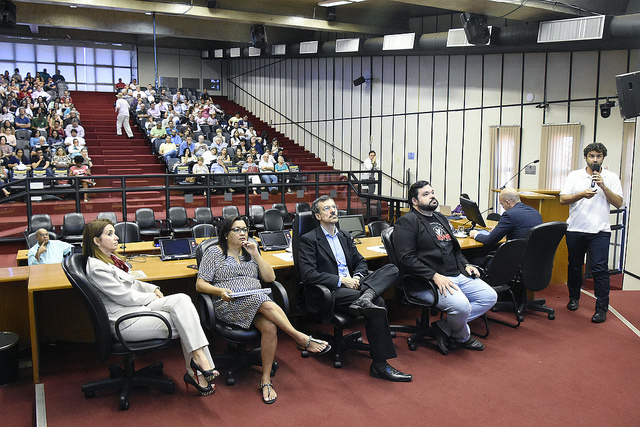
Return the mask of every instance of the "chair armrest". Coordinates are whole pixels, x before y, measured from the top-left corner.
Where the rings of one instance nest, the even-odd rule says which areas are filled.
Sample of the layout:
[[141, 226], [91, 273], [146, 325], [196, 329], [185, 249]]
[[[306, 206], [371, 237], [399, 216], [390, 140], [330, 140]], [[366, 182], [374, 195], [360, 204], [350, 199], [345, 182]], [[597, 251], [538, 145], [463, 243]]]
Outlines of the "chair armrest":
[[[159, 314], [151, 311], [147, 311], [145, 312], [140, 312], [125, 314], [117, 319], [115, 325], [115, 330], [118, 340], [127, 351], [135, 351], [146, 350], [150, 348], [154, 348], [168, 345], [172, 339], [172, 330], [171, 326], [166, 318]], [[166, 337], [161, 345], [155, 345], [151, 347], [147, 346], [130, 346], [130, 343], [136, 343], [137, 341], [128, 342], [123, 338], [119, 327], [122, 322], [130, 319], [137, 318], [140, 317], [156, 317], [165, 323], [168, 332]]]
[[271, 288], [272, 292], [272, 297], [274, 301], [281, 307], [285, 314], [289, 314], [290, 309], [290, 305], [287, 292], [283, 285], [276, 281], [270, 283], [262, 282], [263, 287], [267, 287]]
[[333, 293], [326, 286], [314, 284], [316, 285], [305, 285], [304, 291], [305, 303], [304, 302], [305, 311], [310, 315], [317, 318], [326, 319], [333, 317], [334, 303]]
[[[411, 295], [411, 291], [417, 291], [432, 290], [434, 297], [434, 302], [430, 305], [434, 306], [438, 304], [439, 296], [438, 288], [432, 280], [425, 280], [424, 277], [407, 274], [408, 275], [403, 275], [401, 279], [402, 287], [405, 297], [410, 303], [417, 303], [417, 299]], [[427, 302], [420, 300], [418, 301], [422, 301], [422, 306]]]
[[215, 329], [216, 318], [213, 306], [211, 295], [203, 293], [198, 293], [198, 312], [200, 319], [201, 324], [204, 330], [209, 333], [213, 333]]

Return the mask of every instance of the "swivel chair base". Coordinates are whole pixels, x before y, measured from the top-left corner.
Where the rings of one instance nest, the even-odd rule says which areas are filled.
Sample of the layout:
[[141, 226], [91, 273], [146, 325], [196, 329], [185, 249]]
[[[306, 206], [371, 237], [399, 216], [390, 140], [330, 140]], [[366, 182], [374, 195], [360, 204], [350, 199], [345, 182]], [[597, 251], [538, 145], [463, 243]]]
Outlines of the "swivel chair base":
[[[237, 344], [231, 344], [230, 342], [224, 354], [218, 355], [212, 355], [216, 367], [224, 366], [224, 369], [227, 375], [226, 385], [231, 386], [235, 384], [235, 373], [247, 366], [262, 366], [261, 348], [255, 348], [247, 351], [247, 345], [243, 343]], [[274, 376], [279, 366], [275, 360], [272, 365], [271, 376]]]
[[175, 383], [170, 379], [162, 376], [163, 372], [163, 362], [158, 362], [140, 369], [136, 371], [133, 357], [126, 356], [121, 365], [110, 365], [109, 368], [110, 377], [83, 385], [81, 389], [86, 398], [94, 397], [96, 391], [115, 388], [120, 389], [119, 404], [119, 409], [124, 410], [129, 409], [129, 395], [134, 388], [154, 388], [166, 393], [171, 394], [175, 392]]

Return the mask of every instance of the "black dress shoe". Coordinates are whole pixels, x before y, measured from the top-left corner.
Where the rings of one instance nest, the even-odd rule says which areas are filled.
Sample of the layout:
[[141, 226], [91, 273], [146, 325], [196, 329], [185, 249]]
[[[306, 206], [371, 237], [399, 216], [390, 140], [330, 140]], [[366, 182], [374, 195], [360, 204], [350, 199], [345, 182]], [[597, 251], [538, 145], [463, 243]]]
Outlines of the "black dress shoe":
[[377, 378], [385, 379], [389, 381], [398, 382], [408, 382], [412, 381], [412, 375], [403, 373], [394, 368], [387, 363], [384, 368], [380, 370], [372, 363], [370, 370], [370, 376]]
[[606, 318], [606, 310], [602, 309], [603, 308], [600, 308], [596, 309], [595, 313], [592, 317], [591, 321], [594, 323], [601, 323], [605, 322]]
[[349, 312], [353, 315], [357, 316], [362, 315], [368, 318], [370, 318], [386, 316], [387, 312], [386, 308], [375, 305], [370, 299], [364, 298], [359, 298], [352, 303], [348, 308]]
[[450, 333], [451, 335], [450, 329], [446, 321], [442, 320], [437, 321], [432, 323], [432, 326], [437, 345], [439, 350], [443, 355], [447, 355], [449, 352], [449, 348], [448, 344]]
[[457, 344], [460, 346], [466, 349], [470, 350], [479, 351], [483, 351], [484, 349], [484, 345], [478, 340], [476, 338], [470, 337], [467, 341]]
[[579, 306], [579, 300], [575, 298], [570, 298], [568, 304], [567, 303], [567, 307], [570, 311], [574, 311], [578, 310]]

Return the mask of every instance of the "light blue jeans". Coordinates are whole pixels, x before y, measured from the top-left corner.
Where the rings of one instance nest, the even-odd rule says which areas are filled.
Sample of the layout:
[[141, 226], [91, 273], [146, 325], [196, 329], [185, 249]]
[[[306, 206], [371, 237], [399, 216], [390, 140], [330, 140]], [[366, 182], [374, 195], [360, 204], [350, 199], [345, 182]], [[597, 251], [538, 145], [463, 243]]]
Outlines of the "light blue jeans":
[[[461, 274], [455, 277], [447, 276], [451, 281], [459, 287], [460, 291], [454, 291], [453, 295], [448, 292], [444, 295], [439, 295], [437, 308], [447, 313], [446, 321], [450, 325], [452, 332], [452, 337], [459, 342], [464, 342], [468, 340], [470, 336], [470, 329], [467, 323], [482, 315], [494, 306], [497, 300], [497, 294], [490, 286], [480, 279], [472, 279]], [[425, 291], [414, 293], [413, 296], [428, 302], [434, 302], [433, 292], [430, 289]]]

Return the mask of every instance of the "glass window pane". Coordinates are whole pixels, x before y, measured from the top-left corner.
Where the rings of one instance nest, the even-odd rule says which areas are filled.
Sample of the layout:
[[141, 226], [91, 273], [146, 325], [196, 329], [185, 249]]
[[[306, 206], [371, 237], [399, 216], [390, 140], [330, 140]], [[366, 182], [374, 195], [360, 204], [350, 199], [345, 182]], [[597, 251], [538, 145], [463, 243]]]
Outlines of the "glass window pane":
[[78, 89], [77, 88], [77, 87], [75, 83], [71, 83], [69, 84], [68, 85], [68, 89], [71, 91], [80, 90]]
[[91, 66], [77, 66], [77, 83], [86, 83], [91, 84], [95, 83], [95, 67]]
[[112, 51], [108, 49], [95, 49], [95, 64], [106, 65], [112, 65]]
[[96, 85], [96, 90], [100, 92], [113, 92], [114, 90], [114, 86], [112, 85]]
[[[65, 79], [66, 82], [75, 82], [77, 81], [76, 76], [75, 67], [71, 65], [62, 65], [58, 66], [58, 70], [59, 69], [61, 74]], [[52, 74], [53, 76], [53, 73], [49, 73]]]
[[2, 52], [2, 59], [7, 61], [15, 59], [14, 58], [14, 44], [12, 43], [6, 43], [2, 42], [1, 44], [0, 42], [0, 52]]
[[86, 90], [87, 85], [83, 84], [78, 84], [76, 85], [77, 89], [75, 90], [82, 91], [86, 91], [87, 89]]
[[131, 69], [129, 68], [114, 68], [114, 82], [117, 82], [119, 78], [122, 78], [123, 82], [127, 84], [131, 81]]
[[3, 75], [5, 70], [9, 71], [9, 76], [13, 75], [13, 71], [15, 67], [15, 63], [13, 62], [0, 62], [0, 71]]
[[28, 72], [30, 72], [32, 77], [35, 77], [35, 63], [31, 62], [17, 62], [15, 67], [20, 69], [20, 74], [24, 80]]
[[36, 45], [36, 56], [35, 58], [37, 62], [55, 62], [55, 46], [49, 45]]
[[57, 62], [60, 63], [74, 63], [74, 48], [70, 46], [58, 46], [56, 47], [57, 53]]
[[34, 61], [35, 57], [35, 46], [30, 44], [18, 44], [16, 51], [16, 61]]
[[113, 65], [118, 66], [129, 67], [131, 64], [131, 53], [130, 51], [122, 50], [114, 50], [113, 53], [114, 54]]
[[93, 65], [95, 63], [94, 58], [94, 48], [76, 47], [76, 63], [83, 64]]
[[39, 63], [38, 62], [37, 67], [38, 72], [42, 71], [46, 69], [48, 74], [52, 76], [55, 74], [55, 64], [51, 63]]
[[113, 69], [110, 67], [96, 67], [96, 82], [101, 83], [113, 84], [114, 83], [113, 78]]

